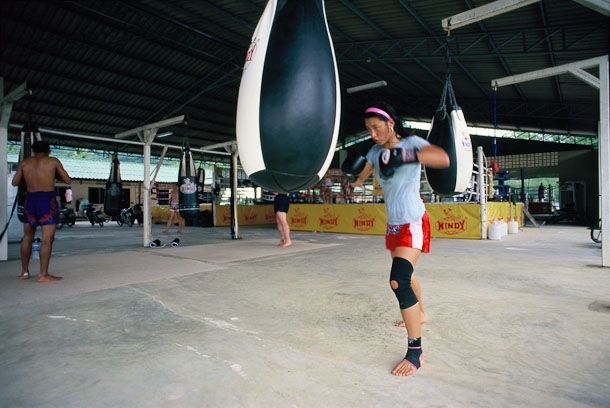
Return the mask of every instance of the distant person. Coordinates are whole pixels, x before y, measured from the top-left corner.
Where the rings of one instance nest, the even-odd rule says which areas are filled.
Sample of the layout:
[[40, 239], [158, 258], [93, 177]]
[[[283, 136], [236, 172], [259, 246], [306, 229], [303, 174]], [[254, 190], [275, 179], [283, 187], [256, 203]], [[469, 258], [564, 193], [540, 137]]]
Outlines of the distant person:
[[324, 205], [330, 203], [331, 199], [331, 192], [333, 184], [333, 181], [331, 176], [327, 174], [321, 181], [320, 184], [320, 189], [321, 197], [323, 201]]
[[172, 224], [174, 217], [176, 217], [179, 227], [178, 234], [181, 234], [182, 228], [182, 218], [179, 211], [179, 192], [177, 184], [173, 184], [172, 189], [170, 193], [170, 210], [168, 220], [166, 226], [165, 233], [169, 233], [170, 228]]
[[538, 188], [538, 195], [539, 201], [543, 201], [544, 200], [545, 192], [545, 188], [543, 184], [544, 183], [540, 183], [540, 185]]
[[289, 209], [289, 204], [290, 202], [289, 195], [284, 193], [276, 193], [274, 201], [274, 210], [276, 217], [277, 227], [280, 233], [281, 238], [280, 241], [279, 246], [283, 248], [292, 245], [290, 237], [290, 229], [289, 225], [287, 221], [287, 213]]
[[88, 199], [87, 198], [83, 198], [80, 203], [79, 206], [79, 215], [85, 215], [85, 210], [89, 205], [90, 204]]
[[56, 197], [55, 184], [56, 174], [61, 181], [69, 185], [71, 184], [71, 179], [57, 158], [49, 157], [50, 148], [47, 142], [37, 141], [32, 146], [33, 156], [22, 160], [19, 164], [17, 172], [12, 181], [12, 186], [17, 186], [25, 179], [27, 193], [24, 205], [24, 234], [21, 244], [21, 252], [22, 272], [18, 279], [29, 279], [29, 262], [32, 251], [32, 243], [34, 239], [37, 226], [41, 225], [42, 235], [42, 243], [40, 247], [40, 270], [37, 282], [50, 282], [62, 279], [48, 273], [48, 269], [59, 211]]

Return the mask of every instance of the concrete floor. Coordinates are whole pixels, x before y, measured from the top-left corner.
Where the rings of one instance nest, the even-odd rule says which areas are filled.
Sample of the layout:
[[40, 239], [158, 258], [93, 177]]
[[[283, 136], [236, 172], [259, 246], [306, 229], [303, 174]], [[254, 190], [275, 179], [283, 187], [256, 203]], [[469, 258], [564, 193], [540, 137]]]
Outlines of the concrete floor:
[[[421, 257], [416, 269], [423, 288], [424, 304], [431, 321], [423, 326], [423, 343], [427, 364], [411, 378], [394, 377], [389, 372], [405, 353], [406, 332], [392, 325], [399, 317], [396, 301], [387, 282], [391, 262], [381, 236], [293, 232], [294, 246], [286, 249], [277, 248], [278, 234], [272, 226], [241, 228], [243, 240], [230, 241], [228, 228], [185, 228], [180, 248], [148, 249], [141, 247], [141, 229], [109, 225], [101, 228], [82, 223], [58, 232], [50, 272], [65, 277], [61, 282], [46, 284], [14, 279], [19, 272], [18, 244], [9, 244], [10, 261], [0, 263], [0, 407], [578, 407], [610, 407], [610, 399], [610, 269], [599, 267], [601, 247], [589, 240], [587, 228], [566, 226], [531, 227], [497, 241], [433, 239], [432, 252]], [[168, 243], [174, 237], [161, 235], [162, 225], [154, 225], [155, 236]], [[32, 260], [32, 272], [39, 264]]]

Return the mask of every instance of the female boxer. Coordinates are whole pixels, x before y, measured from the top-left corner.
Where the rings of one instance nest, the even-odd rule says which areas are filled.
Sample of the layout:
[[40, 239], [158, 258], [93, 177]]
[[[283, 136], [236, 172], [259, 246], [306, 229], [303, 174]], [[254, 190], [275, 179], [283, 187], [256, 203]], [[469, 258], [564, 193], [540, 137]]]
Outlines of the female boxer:
[[[392, 374], [399, 376], [412, 375], [424, 362], [421, 344], [421, 323], [424, 316], [412, 284], [414, 267], [421, 252], [429, 252], [430, 236], [430, 226], [428, 216], [420, 196], [420, 184], [421, 164], [431, 167], [444, 168], [449, 166], [449, 157], [445, 151], [439, 147], [429, 144], [426, 140], [414, 135], [409, 137], [390, 105], [380, 102], [372, 105], [365, 110], [365, 126], [376, 145], [371, 148], [366, 157], [367, 163], [355, 182], [350, 184], [351, 188], [361, 185], [374, 171], [383, 190], [387, 216], [386, 248], [390, 251], [393, 258], [390, 276], [390, 285], [398, 300], [401, 314], [404, 320], [408, 336], [408, 348], [405, 358], [392, 370]], [[419, 295], [419, 283], [414, 281], [414, 286]]]

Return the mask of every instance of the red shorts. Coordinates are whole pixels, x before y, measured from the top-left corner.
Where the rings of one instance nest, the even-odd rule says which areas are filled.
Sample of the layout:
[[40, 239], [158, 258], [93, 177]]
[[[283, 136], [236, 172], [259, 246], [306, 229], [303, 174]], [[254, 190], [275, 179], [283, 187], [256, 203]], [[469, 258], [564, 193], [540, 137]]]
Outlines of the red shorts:
[[430, 224], [427, 212], [425, 212], [421, 220], [403, 225], [387, 225], [386, 238], [386, 248], [390, 251], [394, 252], [396, 247], [407, 247], [421, 250], [423, 252], [428, 253], [430, 249]]

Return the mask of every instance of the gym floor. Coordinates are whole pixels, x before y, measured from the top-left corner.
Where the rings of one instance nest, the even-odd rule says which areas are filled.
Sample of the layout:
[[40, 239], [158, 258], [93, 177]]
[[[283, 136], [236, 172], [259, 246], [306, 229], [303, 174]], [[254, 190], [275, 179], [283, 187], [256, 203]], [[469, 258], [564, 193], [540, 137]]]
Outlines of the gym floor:
[[[292, 232], [293, 247], [278, 248], [279, 235], [273, 226], [241, 227], [242, 240], [231, 240], [228, 228], [184, 227], [180, 248], [142, 248], [141, 228], [107, 224], [102, 228], [82, 222], [57, 232], [50, 272], [65, 278], [60, 282], [36, 284], [38, 261], [31, 261], [32, 279], [21, 281], [18, 243], [9, 243], [9, 261], [0, 264], [0, 406], [5, 407], [559, 407], [610, 407], [610, 269], [600, 267], [601, 245], [591, 241], [585, 227], [559, 226], [527, 227], [498, 241], [432, 239], [432, 253], [422, 255], [415, 270], [423, 287], [423, 302], [430, 321], [423, 326], [423, 343], [426, 365], [412, 377], [394, 377], [389, 372], [406, 353], [406, 329], [393, 326], [399, 318], [397, 303], [387, 283], [391, 261], [382, 236], [302, 232]], [[162, 235], [163, 225], [153, 225], [154, 236], [168, 245], [176, 235]]]

